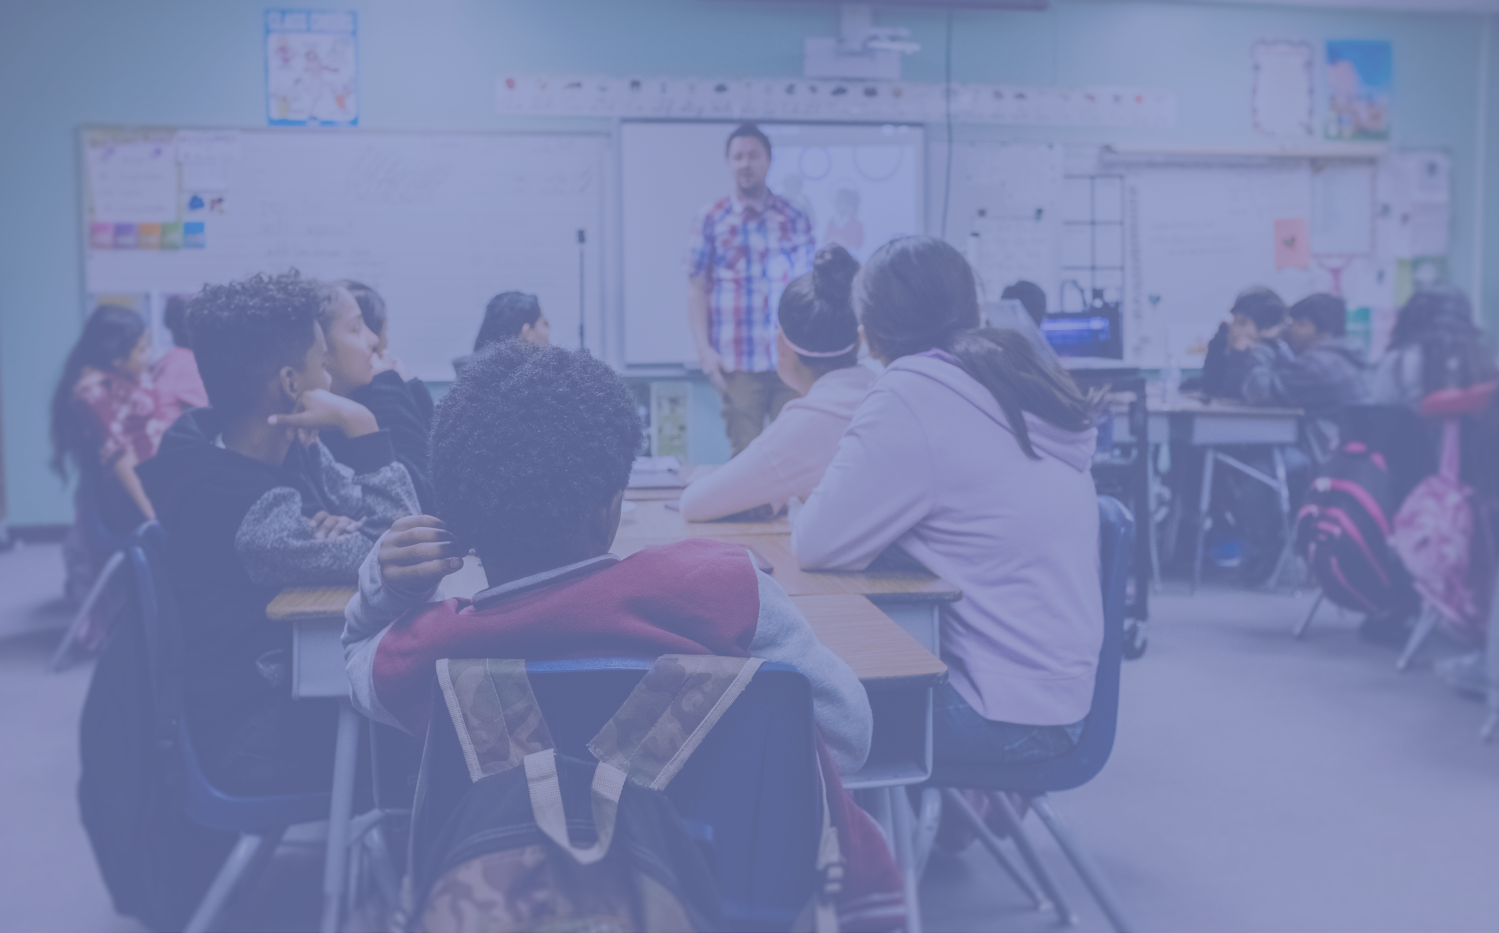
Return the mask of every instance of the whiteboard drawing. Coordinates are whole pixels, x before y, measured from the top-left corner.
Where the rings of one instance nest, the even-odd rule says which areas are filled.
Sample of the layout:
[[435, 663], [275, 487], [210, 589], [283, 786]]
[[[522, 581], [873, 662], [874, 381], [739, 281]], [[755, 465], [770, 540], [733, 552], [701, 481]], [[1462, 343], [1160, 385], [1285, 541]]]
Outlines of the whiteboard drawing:
[[268, 122], [273, 125], [352, 126], [358, 123], [357, 58], [355, 12], [273, 10], [266, 13], [266, 65]]

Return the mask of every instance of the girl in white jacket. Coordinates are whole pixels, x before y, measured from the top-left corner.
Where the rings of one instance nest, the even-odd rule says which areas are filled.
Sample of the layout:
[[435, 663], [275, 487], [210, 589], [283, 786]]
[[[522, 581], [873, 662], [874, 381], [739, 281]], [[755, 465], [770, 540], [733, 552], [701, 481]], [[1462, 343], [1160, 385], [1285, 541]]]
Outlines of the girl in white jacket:
[[872, 370], [858, 364], [859, 326], [850, 303], [850, 289], [860, 265], [842, 246], [830, 245], [817, 252], [813, 271], [790, 282], [778, 305], [777, 370], [782, 380], [803, 397], [788, 402], [771, 425], [727, 464], [689, 485], [681, 497], [680, 510], [687, 521], [707, 521], [757, 509], [769, 518], [793, 497], [806, 499], [821, 480], [838, 447], [840, 437], [876, 377]]
[[979, 765], [1055, 758], [1075, 746], [1090, 706], [1103, 629], [1096, 495], [1090, 469], [1096, 441], [1090, 409], [1065, 371], [1041, 358], [1023, 335], [1008, 330], [980, 329], [975, 277], [963, 257], [947, 243], [927, 236], [894, 240], [873, 255], [854, 283], [853, 298], [871, 355], [888, 365], [850, 422], [827, 474], [793, 522], [792, 548], [803, 569], [861, 570], [892, 543], [962, 590], [962, 600], [942, 608], [941, 644], [952, 678], [938, 692], [934, 709], [934, 753], [939, 781], [944, 763]]

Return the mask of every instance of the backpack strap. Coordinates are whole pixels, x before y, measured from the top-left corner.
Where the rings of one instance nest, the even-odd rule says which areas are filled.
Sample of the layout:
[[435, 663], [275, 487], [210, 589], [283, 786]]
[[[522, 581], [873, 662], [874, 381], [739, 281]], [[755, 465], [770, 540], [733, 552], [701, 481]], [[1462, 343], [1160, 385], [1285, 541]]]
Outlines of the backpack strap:
[[437, 661], [437, 673], [441, 690], [466, 760], [472, 782], [520, 766], [527, 755], [553, 749], [553, 742], [526, 674], [525, 661], [500, 659], [445, 659]]
[[622, 773], [637, 784], [663, 791], [727, 710], [748, 685], [764, 659], [692, 655], [664, 655], [659, 657], [614, 715], [587, 746], [601, 764]]

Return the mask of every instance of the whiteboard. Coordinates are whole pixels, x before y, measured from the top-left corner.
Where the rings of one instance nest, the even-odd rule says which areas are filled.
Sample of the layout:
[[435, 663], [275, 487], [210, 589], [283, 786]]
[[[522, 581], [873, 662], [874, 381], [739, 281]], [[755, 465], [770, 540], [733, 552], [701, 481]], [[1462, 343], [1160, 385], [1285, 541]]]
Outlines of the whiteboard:
[[1275, 221], [1312, 216], [1312, 177], [1307, 161], [1261, 166], [1161, 165], [1129, 169], [1126, 181], [1126, 280], [1123, 330], [1126, 360], [1145, 367], [1163, 367], [1170, 356], [1179, 367], [1200, 366], [1211, 338], [1241, 291], [1255, 285], [1273, 289], [1289, 304], [1325, 285], [1310, 262], [1306, 268], [1277, 268], [1274, 233]]
[[[731, 181], [724, 159], [725, 141], [736, 124], [709, 122], [624, 122], [620, 131], [624, 360], [628, 365], [681, 364], [696, 367], [697, 358], [686, 315], [687, 281], [685, 263], [693, 221], [706, 206], [731, 193]], [[826, 242], [835, 213], [835, 198], [841, 190], [855, 193], [862, 244], [849, 249], [861, 261], [890, 239], [922, 232], [923, 134], [919, 126], [759, 124], [772, 140], [772, 163], [767, 184], [810, 214], [818, 246]]]
[[[583, 308], [589, 345], [597, 350], [604, 335], [600, 276], [604, 170], [608, 139], [601, 135], [528, 135], [296, 130], [201, 131], [86, 129], [82, 135], [85, 193], [85, 281], [88, 294], [138, 296], [157, 316], [166, 295], [195, 293], [202, 285], [295, 268], [314, 278], [360, 280], [380, 292], [388, 304], [390, 348], [418, 377], [439, 381], [453, 379], [452, 359], [470, 352], [488, 299], [504, 290], [537, 293], [557, 344], [576, 347], [580, 309], [580, 230], [585, 231]], [[177, 200], [164, 209], [165, 190]], [[193, 224], [203, 225], [196, 246]]]

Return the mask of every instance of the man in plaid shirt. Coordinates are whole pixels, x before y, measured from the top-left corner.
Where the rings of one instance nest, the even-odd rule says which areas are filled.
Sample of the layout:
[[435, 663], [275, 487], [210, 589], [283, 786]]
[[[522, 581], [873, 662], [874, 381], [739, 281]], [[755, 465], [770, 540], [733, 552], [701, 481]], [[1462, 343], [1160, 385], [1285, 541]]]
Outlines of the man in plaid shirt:
[[726, 143], [726, 158], [735, 187], [734, 193], [707, 206], [693, 224], [687, 263], [689, 279], [688, 314], [701, 368], [721, 394], [725, 421], [733, 452], [737, 456], [796, 393], [782, 382], [776, 371], [776, 310], [781, 293], [792, 279], [811, 271], [816, 246], [807, 214], [767, 188], [766, 179], [771, 163], [771, 141], [756, 125], [747, 123], [735, 129]]

